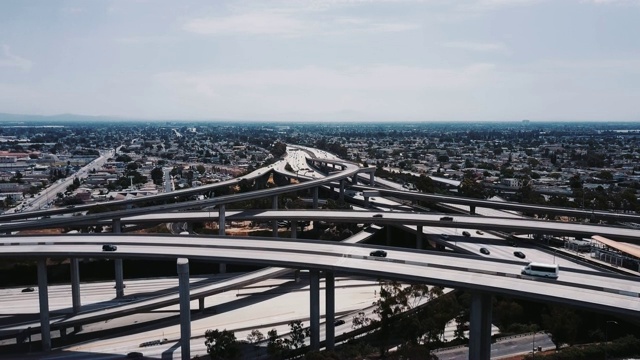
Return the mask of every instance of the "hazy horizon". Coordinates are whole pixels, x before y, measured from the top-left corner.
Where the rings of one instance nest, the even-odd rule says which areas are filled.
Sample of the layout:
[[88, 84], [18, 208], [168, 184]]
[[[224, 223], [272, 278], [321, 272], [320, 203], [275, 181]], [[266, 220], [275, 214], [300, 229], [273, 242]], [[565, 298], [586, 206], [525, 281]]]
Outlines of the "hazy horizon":
[[49, 116], [68, 114], [155, 121], [354, 122], [503, 122], [516, 121], [627, 122], [640, 120], [640, 59], [640, 0], [464, 0], [453, 2], [441, 0], [277, 0], [266, 3], [254, 0], [212, 2], [201, 0], [179, 3], [171, 1], [116, 1], [88, 2], [79, 0], [11, 1], [0, 2], [0, 113]]

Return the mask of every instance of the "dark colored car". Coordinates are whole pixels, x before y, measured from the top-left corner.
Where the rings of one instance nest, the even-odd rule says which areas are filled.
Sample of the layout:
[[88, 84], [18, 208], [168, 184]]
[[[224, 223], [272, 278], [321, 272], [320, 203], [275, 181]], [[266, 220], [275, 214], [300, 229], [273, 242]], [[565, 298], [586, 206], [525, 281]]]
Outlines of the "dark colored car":
[[483, 231], [479, 230], [478, 231], [477, 229], [476, 234], [482, 235], [485, 233]]
[[141, 359], [143, 358], [143, 354], [139, 352], [129, 352], [126, 357], [128, 359]]
[[440, 221], [453, 221], [453, 217], [445, 216], [446, 217], [442, 217], [441, 216]]
[[20, 291], [24, 293], [29, 292], [33, 292], [35, 291], [33, 287], [27, 287], [21, 290], [23, 291]]
[[469, 232], [468, 231], [464, 231], [462, 232], [463, 236], [468, 237], [470, 237], [471, 236]]
[[449, 239], [449, 235], [447, 234], [440, 234], [440, 236], [439, 234], [440, 238], [445, 239], [443, 240], [447, 240]]
[[375, 250], [370, 253], [370, 256], [375, 257], [385, 257], [387, 256], [387, 252], [382, 250]]
[[523, 259], [526, 257], [525, 254], [520, 251], [516, 251], [512, 254], [517, 257]]
[[380, 218], [384, 216], [381, 214], [376, 214], [372, 216], [378, 218]]
[[117, 250], [117, 246], [110, 244], [106, 244], [102, 246], [102, 250], [105, 251], [115, 251]]
[[490, 252], [487, 248], [483, 247], [481, 249], [480, 247], [480, 252], [485, 255], [489, 255], [490, 253]]
[[345, 320], [341, 319], [339, 319], [334, 322], [334, 326], [337, 326], [345, 324]]

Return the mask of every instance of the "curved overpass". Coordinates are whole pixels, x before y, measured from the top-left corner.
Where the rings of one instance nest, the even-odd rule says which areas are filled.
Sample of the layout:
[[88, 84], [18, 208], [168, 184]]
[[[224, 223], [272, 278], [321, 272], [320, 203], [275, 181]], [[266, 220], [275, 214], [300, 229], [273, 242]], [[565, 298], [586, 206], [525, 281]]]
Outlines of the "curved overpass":
[[[459, 215], [451, 216], [454, 221], [440, 221], [442, 215], [402, 212], [388, 212], [341, 210], [301, 210], [248, 210], [240, 211], [226, 210], [226, 220], [285, 220], [308, 221], [319, 220], [335, 222], [389, 224], [396, 225], [418, 225], [466, 229], [495, 230], [508, 232], [552, 234], [562, 236], [585, 236], [600, 235], [624, 241], [638, 243], [640, 238], [640, 230], [628, 228], [598, 225], [527, 219], [500, 218]], [[219, 211], [167, 212], [130, 216], [136, 210], [119, 211], [122, 224], [161, 223], [175, 221], [187, 222], [192, 221], [219, 221]], [[40, 229], [68, 225], [93, 225], [100, 224], [105, 215], [97, 214], [80, 218], [52, 219], [5, 224], [0, 224], [0, 231], [19, 231], [29, 229]], [[114, 213], [107, 213], [111, 217]]]
[[[637, 285], [637, 278], [586, 271], [562, 269], [558, 280], [550, 280], [520, 275], [520, 271], [525, 262], [502, 260], [491, 260], [470, 256], [388, 248], [389, 257], [385, 258], [369, 257], [369, 253], [374, 247], [360, 245], [314, 241], [300, 241], [227, 237], [151, 236], [111, 235], [87, 237], [66, 235], [62, 236], [18, 236], [2, 240], [1, 258], [30, 257], [125, 258], [173, 259], [184, 258], [195, 260], [331, 271], [348, 274], [410, 282], [415, 282], [557, 303], [562, 303], [594, 310], [626, 316], [637, 317], [640, 310], [640, 296]], [[118, 250], [114, 252], [102, 252], [100, 246], [105, 243], [118, 244]]]

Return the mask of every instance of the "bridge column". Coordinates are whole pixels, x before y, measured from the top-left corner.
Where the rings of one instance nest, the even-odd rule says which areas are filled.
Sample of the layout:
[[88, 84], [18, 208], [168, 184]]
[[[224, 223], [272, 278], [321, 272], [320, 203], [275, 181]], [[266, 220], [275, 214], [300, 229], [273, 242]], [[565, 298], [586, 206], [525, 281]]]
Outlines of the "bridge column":
[[[123, 259], [115, 259], [114, 263], [115, 269], [116, 296], [118, 298], [124, 297], [123, 267]], [[121, 233], [121, 219], [113, 219], [112, 226], [112, 231], [115, 235]]]
[[320, 329], [319, 322], [320, 324], [319, 283], [319, 274], [318, 270], [309, 270], [310, 294], [310, 346], [311, 350], [319, 350], [320, 336]]
[[[273, 237], [278, 237], [278, 222], [277, 220], [273, 220], [272, 225], [272, 231]], [[278, 208], [278, 196], [276, 195], [275, 194], [272, 198], [272, 208], [273, 210], [277, 210]]]
[[205, 297], [200, 297], [202, 298], [198, 298], [198, 301], [199, 309], [202, 313], [203, 312], [205, 308]]
[[470, 205], [470, 209], [469, 212], [471, 215], [475, 215], [476, 213], [476, 206], [474, 205]]
[[345, 183], [344, 179], [341, 179], [340, 182], [339, 199], [343, 201], [344, 201], [344, 199]]
[[325, 273], [325, 303], [326, 315], [325, 319], [326, 321], [325, 326], [326, 340], [325, 345], [328, 350], [334, 349], [335, 341], [335, 325], [334, 327], [335, 319], [335, 276], [333, 272], [329, 271]]
[[220, 204], [218, 209], [219, 211], [219, 217], [218, 221], [219, 225], [219, 235], [223, 236], [226, 235], [226, 227], [225, 212], [226, 208], [224, 204]]
[[193, 222], [187, 222], [186, 225], [186, 231], [190, 233], [193, 233]]
[[473, 293], [472, 298], [470, 316], [469, 355], [469, 360], [483, 360], [490, 359], [491, 341], [491, 322], [492, 314], [491, 295], [483, 293]]
[[70, 258], [70, 272], [71, 284], [72, 300], [72, 304], [73, 314], [77, 314], [79, 312], [81, 305], [80, 291], [79, 282], [79, 262], [78, 258]]
[[298, 223], [296, 220], [292, 220], [294, 221], [291, 221], [291, 238], [296, 240], [297, 236]]
[[190, 360], [190, 353], [191, 324], [190, 311], [189, 274], [189, 260], [186, 258], [177, 258], [177, 271], [179, 279], [179, 293], [180, 315], [180, 334], [181, 356], [181, 360]]
[[[226, 234], [226, 221], [225, 219], [226, 207], [224, 204], [220, 204], [218, 208], [219, 214], [218, 222], [219, 226], [219, 235], [221, 236], [225, 236]], [[219, 273], [226, 273], [226, 263], [219, 263]]]
[[363, 192], [364, 202], [364, 206], [365, 208], [369, 208], [370, 204], [369, 200], [369, 196], [365, 195], [364, 196], [364, 192]]
[[391, 246], [392, 241], [391, 236], [391, 226], [389, 225], [387, 225], [385, 226], [386, 230], [386, 244], [387, 246]]
[[352, 183], [353, 185], [357, 185], [357, 177], [358, 177], [357, 173], [353, 175], [352, 179]]
[[[78, 258], [70, 258], [70, 272], [71, 284], [72, 300], [72, 304], [73, 314], [77, 314], [80, 310], [81, 306], [81, 298], [80, 294], [79, 277], [79, 262]], [[76, 333], [82, 330], [82, 325], [77, 325], [73, 327]]]
[[369, 183], [370, 186], [375, 186], [375, 176], [374, 172], [370, 172], [370, 176]]
[[422, 238], [423, 232], [423, 227], [422, 225], [418, 225], [416, 231], [416, 249], [423, 249], [423, 242]]
[[312, 191], [313, 195], [313, 209], [317, 209], [318, 207], [318, 187], [314, 187]]
[[48, 288], [46, 259], [38, 259], [37, 266], [38, 288], [40, 318], [40, 320], [42, 343], [42, 349], [45, 353], [51, 350], [51, 339], [49, 317]]

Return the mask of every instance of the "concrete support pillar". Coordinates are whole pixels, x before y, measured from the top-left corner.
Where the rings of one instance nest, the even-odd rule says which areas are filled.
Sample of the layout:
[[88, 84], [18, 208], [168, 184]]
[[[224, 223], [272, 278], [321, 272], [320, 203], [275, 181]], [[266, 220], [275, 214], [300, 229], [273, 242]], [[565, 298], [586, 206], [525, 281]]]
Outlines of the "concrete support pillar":
[[358, 174], [354, 174], [352, 178], [352, 183], [353, 185], [357, 185], [357, 182]]
[[191, 222], [187, 222], [186, 225], [186, 231], [190, 233], [193, 233], [193, 223]]
[[470, 211], [469, 211], [471, 215], [475, 215], [476, 213], [476, 206], [474, 205], [470, 205]]
[[294, 221], [291, 221], [291, 237], [292, 239], [296, 239], [297, 237], [298, 223], [296, 220], [292, 220]]
[[[70, 270], [72, 297], [72, 304], [73, 314], [79, 314], [81, 307], [81, 298], [79, 282], [80, 282], [79, 267], [79, 259], [75, 258], [70, 258]], [[83, 330], [83, 325], [74, 325], [74, 332], [78, 333]]]
[[190, 304], [189, 281], [189, 260], [185, 258], [177, 258], [177, 269], [179, 280], [180, 326], [180, 334], [181, 356], [181, 360], [190, 360], [190, 345], [191, 331]]
[[335, 276], [333, 272], [326, 272], [325, 277], [325, 303], [326, 315], [325, 319], [326, 333], [326, 341], [325, 345], [328, 350], [334, 349], [335, 341], [335, 325], [334, 327], [335, 319]]
[[490, 359], [491, 341], [491, 320], [492, 316], [491, 295], [482, 293], [473, 293], [470, 312], [469, 360], [486, 360]]
[[364, 207], [367, 208], [370, 206], [369, 198], [368, 196], [364, 196]]
[[374, 172], [370, 172], [369, 175], [370, 173], [369, 185], [371, 186], [375, 186], [375, 176]]
[[114, 261], [115, 271], [116, 293], [116, 297], [121, 299], [124, 295], [124, 291], [123, 268], [123, 260], [121, 259], [115, 259]]
[[205, 307], [205, 298], [203, 297], [199, 298], [198, 299], [199, 310], [202, 311], [200, 312], [204, 311]]
[[389, 225], [385, 226], [386, 230], [386, 244], [387, 246], [391, 246], [392, 245], [391, 232], [391, 227], [392, 226]]
[[294, 281], [297, 283], [301, 282], [300, 281], [300, 270], [295, 270], [294, 273]]
[[38, 290], [39, 301], [40, 321], [42, 344], [42, 349], [45, 353], [51, 351], [51, 339], [49, 317], [48, 288], [47, 272], [46, 263], [46, 259], [38, 259], [37, 266]]
[[[124, 292], [123, 269], [123, 263], [122, 259], [117, 259], [114, 261], [115, 273], [116, 293], [116, 297], [120, 298], [124, 296]], [[121, 233], [121, 219], [113, 219], [112, 224], [112, 231], [115, 235]]]
[[[219, 217], [218, 221], [219, 225], [219, 235], [224, 236], [226, 235], [226, 219], [225, 221], [226, 208], [224, 204], [220, 204], [218, 209], [219, 213]], [[226, 264], [224, 263], [219, 263], [219, 273], [226, 273]]]
[[226, 208], [224, 204], [220, 204], [218, 209], [219, 215], [218, 223], [219, 225], [219, 235], [223, 236], [226, 235], [226, 223], [225, 216]]
[[343, 201], [344, 199], [345, 183], [344, 179], [341, 179], [340, 182], [339, 199]]
[[[273, 220], [272, 227], [272, 236], [274, 237], [278, 237], [278, 222], [277, 220]], [[272, 198], [272, 208], [273, 210], [277, 210], [278, 208], [278, 196], [276, 195], [275, 194]]]
[[310, 346], [311, 350], [319, 350], [320, 338], [320, 329], [319, 322], [320, 324], [319, 283], [319, 274], [318, 270], [312, 270], [309, 272], [310, 292]]
[[418, 225], [416, 231], [416, 249], [423, 249], [423, 242], [422, 238], [423, 232], [423, 227], [422, 225]]
[[313, 209], [317, 209], [318, 207], [318, 200], [319, 202], [318, 195], [319, 197], [318, 192], [319, 192], [318, 187], [314, 187], [312, 190], [313, 196]]
[[78, 258], [70, 258], [70, 273], [72, 300], [72, 304], [73, 314], [77, 314], [79, 311], [81, 306], [81, 302], [79, 282], [80, 282], [79, 277], [79, 262]]
[[113, 219], [112, 222], [112, 233], [117, 234], [121, 233], [121, 219]]

